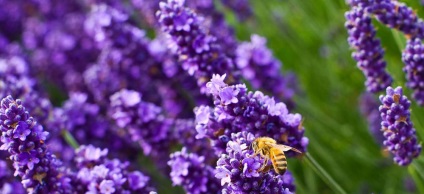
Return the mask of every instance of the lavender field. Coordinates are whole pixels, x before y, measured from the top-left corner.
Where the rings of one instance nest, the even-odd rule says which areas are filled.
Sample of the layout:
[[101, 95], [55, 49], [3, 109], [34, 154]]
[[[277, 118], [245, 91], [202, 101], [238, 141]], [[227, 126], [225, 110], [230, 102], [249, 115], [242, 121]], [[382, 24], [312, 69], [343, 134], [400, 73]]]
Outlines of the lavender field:
[[424, 4], [418, 0], [265, 0], [53, 0], [0, 0], [0, 194], [46, 193], [128, 194], [132, 193], [161, 194], [187, 193], [191, 194], [296, 193], [424, 193], [424, 158], [420, 148], [424, 137], [424, 46]]

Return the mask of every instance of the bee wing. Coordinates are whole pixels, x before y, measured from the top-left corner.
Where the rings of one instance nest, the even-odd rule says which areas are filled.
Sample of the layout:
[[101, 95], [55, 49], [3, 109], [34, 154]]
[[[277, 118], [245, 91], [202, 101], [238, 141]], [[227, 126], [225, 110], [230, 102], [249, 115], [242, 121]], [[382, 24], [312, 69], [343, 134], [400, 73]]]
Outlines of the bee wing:
[[275, 147], [283, 151], [284, 152], [286, 152], [290, 150], [294, 151], [298, 153], [303, 153], [297, 149], [286, 145], [278, 144], [266, 143], [267, 145]]

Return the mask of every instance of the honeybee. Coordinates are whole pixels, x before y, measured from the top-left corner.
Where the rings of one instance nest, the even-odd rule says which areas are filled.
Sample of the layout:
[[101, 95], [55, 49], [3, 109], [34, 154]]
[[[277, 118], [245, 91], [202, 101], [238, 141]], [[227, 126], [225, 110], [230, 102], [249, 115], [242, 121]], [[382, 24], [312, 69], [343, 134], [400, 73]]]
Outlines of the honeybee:
[[291, 150], [292, 150], [298, 153], [302, 153], [302, 152], [292, 147], [285, 145], [279, 144], [278, 145], [274, 139], [267, 137], [260, 137], [255, 139], [252, 143], [252, 147], [254, 152], [254, 156], [258, 155], [259, 154], [266, 159], [263, 165], [260, 169], [261, 171], [264, 170], [268, 163], [268, 160], [271, 159], [273, 167], [276, 173], [282, 175], [286, 172], [287, 166], [287, 161], [284, 152]]

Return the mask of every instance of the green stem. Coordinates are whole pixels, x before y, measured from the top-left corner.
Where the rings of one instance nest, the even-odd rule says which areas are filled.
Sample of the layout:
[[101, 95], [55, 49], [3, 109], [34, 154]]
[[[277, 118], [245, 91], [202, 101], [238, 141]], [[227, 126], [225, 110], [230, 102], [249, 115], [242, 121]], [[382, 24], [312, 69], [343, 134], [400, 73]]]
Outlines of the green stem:
[[405, 47], [406, 43], [404, 36], [404, 35], [396, 30], [391, 30], [392, 33], [396, 43], [400, 52], [402, 52]]
[[68, 144], [75, 149], [77, 149], [79, 146], [78, 142], [75, 139], [72, 135], [73, 134], [68, 133], [70, 132], [66, 130], [62, 130], [61, 134], [62, 134], [63, 137]]
[[419, 192], [420, 193], [424, 193], [424, 180], [422, 174], [422, 173], [418, 167], [415, 163], [415, 162], [411, 164], [413, 165], [408, 166], [408, 171], [415, 183]]
[[307, 162], [324, 181], [335, 191], [341, 194], [346, 194], [346, 193], [334, 179], [321, 167], [309, 153], [306, 153]]
[[[424, 173], [422, 167], [417, 164], [418, 162], [416, 161], [412, 163], [412, 165], [416, 171], [417, 173], [420, 177], [423, 182], [424, 180]], [[424, 182], [422, 183], [420, 184], [424, 186]]]

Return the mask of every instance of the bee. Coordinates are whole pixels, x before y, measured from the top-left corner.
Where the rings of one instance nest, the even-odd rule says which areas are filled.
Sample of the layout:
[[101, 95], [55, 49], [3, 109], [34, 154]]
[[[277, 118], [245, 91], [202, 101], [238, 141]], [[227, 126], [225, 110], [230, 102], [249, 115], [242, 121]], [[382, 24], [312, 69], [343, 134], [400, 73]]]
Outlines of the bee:
[[259, 154], [266, 159], [263, 165], [260, 169], [260, 171], [264, 170], [268, 163], [269, 159], [273, 162], [272, 163], [274, 169], [276, 173], [282, 175], [286, 172], [287, 166], [287, 161], [284, 152], [291, 150], [292, 150], [298, 153], [302, 153], [302, 152], [292, 147], [285, 145], [279, 144], [278, 145], [274, 139], [267, 137], [260, 137], [255, 139], [252, 143], [252, 147], [254, 152], [254, 156], [258, 155]]

